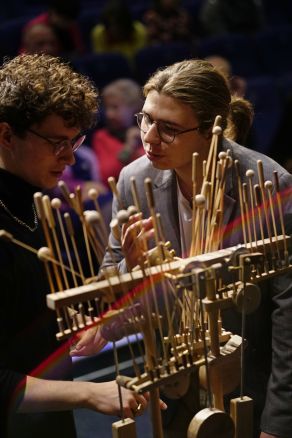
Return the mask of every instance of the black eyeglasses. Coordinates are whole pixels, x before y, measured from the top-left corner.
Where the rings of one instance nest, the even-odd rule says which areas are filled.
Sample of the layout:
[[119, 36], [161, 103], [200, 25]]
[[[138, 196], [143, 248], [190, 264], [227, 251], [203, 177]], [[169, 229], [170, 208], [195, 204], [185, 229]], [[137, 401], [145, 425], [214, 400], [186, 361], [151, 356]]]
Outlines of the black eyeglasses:
[[177, 135], [197, 130], [201, 127], [196, 127], [184, 130], [178, 130], [170, 126], [169, 126], [167, 122], [159, 121], [153, 121], [147, 113], [140, 112], [135, 114], [138, 126], [145, 135], [154, 123], [155, 123], [157, 127], [157, 131], [160, 138], [162, 142], [168, 143], [172, 143]]
[[53, 145], [55, 155], [57, 156], [66, 148], [70, 147], [74, 153], [81, 145], [82, 145], [86, 137], [86, 135], [82, 135], [78, 134], [77, 136], [70, 140], [68, 139], [57, 140], [55, 141], [45, 136], [44, 136], [29, 128], [28, 127], [27, 131], [46, 141], [52, 145]]

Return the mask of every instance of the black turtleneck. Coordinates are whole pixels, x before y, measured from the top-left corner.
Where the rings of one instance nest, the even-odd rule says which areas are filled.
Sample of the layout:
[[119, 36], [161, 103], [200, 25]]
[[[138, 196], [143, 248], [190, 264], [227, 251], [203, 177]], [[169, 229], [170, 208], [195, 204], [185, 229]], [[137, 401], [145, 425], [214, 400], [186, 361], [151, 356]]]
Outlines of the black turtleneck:
[[[32, 227], [34, 223], [34, 215], [32, 207], [33, 201], [33, 194], [41, 189], [37, 187], [33, 186], [29, 184], [22, 179], [10, 173], [3, 169], [0, 169], [0, 199], [14, 215]], [[0, 214], [2, 218], [3, 210], [0, 205]]]
[[[10, 404], [11, 398], [20, 382], [29, 374], [42, 378], [65, 379], [71, 378], [70, 360], [66, 352], [51, 358], [52, 353], [60, 346], [57, 342], [55, 335], [57, 330], [54, 312], [48, 309], [46, 305], [46, 294], [50, 293], [44, 267], [35, 254], [24, 249], [8, 241], [0, 240], [0, 392], [1, 427], [5, 426], [1, 418], [7, 418], [9, 403], [13, 418], [13, 431], [8, 434], [0, 430], [4, 436], [14, 437], [18, 436], [27, 437], [51, 436], [58, 431], [62, 430], [63, 413], [37, 414], [16, 414], [16, 419], [13, 412], [18, 404], [14, 401]], [[34, 229], [33, 193], [40, 190], [17, 177], [0, 168], [0, 199], [13, 215]], [[40, 224], [33, 232], [16, 220], [0, 205], [0, 229], [4, 229], [10, 233], [19, 240], [37, 249], [44, 245], [43, 235]], [[71, 424], [68, 433], [63, 436], [73, 437]], [[36, 374], [34, 370], [40, 366], [40, 370]]]

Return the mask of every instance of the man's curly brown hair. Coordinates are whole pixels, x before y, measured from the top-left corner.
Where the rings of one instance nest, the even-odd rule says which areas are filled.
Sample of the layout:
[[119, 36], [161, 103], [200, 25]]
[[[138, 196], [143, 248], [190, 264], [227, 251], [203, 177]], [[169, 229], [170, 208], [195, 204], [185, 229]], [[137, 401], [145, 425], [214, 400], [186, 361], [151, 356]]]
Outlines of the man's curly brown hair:
[[5, 61], [0, 70], [0, 122], [7, 122], [18, 135], [23, 135], [32, 124], [38, 124], [51, 114], [55, 114], [63, 118], [68, 127], [79, 127], [82, 131], [95, 126], [98, 108], [98, 93], [93, 83], [86, 77], [74, 71], [70, 66], [59, 59], [48, 55], [24, 55], [16, 56], [13, 60]]

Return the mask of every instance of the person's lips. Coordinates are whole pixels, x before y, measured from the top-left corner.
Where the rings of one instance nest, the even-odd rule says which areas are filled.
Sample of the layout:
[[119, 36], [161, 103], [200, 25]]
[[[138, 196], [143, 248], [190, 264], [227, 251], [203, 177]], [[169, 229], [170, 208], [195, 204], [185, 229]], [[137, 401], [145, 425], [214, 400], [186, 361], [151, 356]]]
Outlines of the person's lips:
[[146, 155], [149, 160], [151, 161], [155, 161], [160, 159], [164, 156], [161, 154], [159, 154], [148, 151], [146, 151]]
[[63, 174], [64, 170], [64, 169], [62, 170], [54, 170], [51, 172], [55, 177], [59, 177]]

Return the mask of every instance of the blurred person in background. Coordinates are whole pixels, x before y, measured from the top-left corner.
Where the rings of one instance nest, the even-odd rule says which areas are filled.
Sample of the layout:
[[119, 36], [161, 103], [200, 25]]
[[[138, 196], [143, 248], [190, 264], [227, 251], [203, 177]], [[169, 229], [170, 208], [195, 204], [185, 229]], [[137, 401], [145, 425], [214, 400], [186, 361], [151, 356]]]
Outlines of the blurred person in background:
[[143, 24], [137, 20], [133, 20], [131, 13], [125, 1], [121, 0], [110, 0], [106, 5], [102, 12], [100, 22], [92, 30], [91, 36], [92, 40], [92, 48], [95, 53], [116, 52], [121, 53], [131, 61], [139, 49], [143, 48], [146, 44], [146, 30]]
[[247, 86], [246, 80], [241, 76], [233, 75], [231, 63], [225, 57], [218, 55], [212, 55], [204, 58], [209, 62], [222, 73], [223, 73], [228, 80], [230, 86], [230, 90], [232, 94], [238, 97], [245, 97]]
[[91, 146], [95, 152], [98, 162], [101, 180], [103, 184], [108, 184], [107, 180], [111, 176], [118, 178], [120, 171], [124, 166], [140, 156], [144, 153], [139, 129], [136, 125], [135, 118], [135, 114], [141, 109], [143, 102], [141, 87], [134, 81], [130, 79], [119, 79], [107, 85], [103, 90], [102, 95], [105, 120], [105, 127], [97, 130], [93, 134]]
[[[247, 147], [252, 147], [255, 143], [253, 127], [253, 123], [254, 111], [251, 102], [246, 101], [246, 105], [250, 106], [250, 118], [241, 116], [242, 109], [241, 105], [237, 105], [235, 100], [233, 111], [231, 117], [233, 118], [232, 131], [233, 129], [232, 136], [237, 142]], [[227, 58], [217, 55], [212, 55], [205, 58], [205, 60], [209, 62], [219, 71], [224, 75], [227, 80], [231, 94], [239, 98], [245, 98], [247, 87], [247, 80], [241, 76], [235, 75], [232, 74], [232, 65]]]
[[20, 52], [30, 54], [38, 54], [42, 53], [47, 54], [53, 56], [61, 56], [61, 43], [58, 38], [55, 32], [53, 27], [45, 23], [34, 23], [33, 25], [27, 26], [23, 29], [22, 39]]
[[199, 15], [199, 20], [203, 34], [207, 36], [212, 35], [216, 35], [230, 33], [234, 32], [239, 33], [251, 33], [262, 29], [265, 23], [264, 6], [262, 0], [203, 0]]
[[84, 52], [84, 43], [82, 37], [81, 31], [77, 22], [80, 11], [80, 0], [49, 0], [48, 10], [29, 21], [25, 26], [23, 30], [24, 34], [28, 32], [28, 29], [36, 24], [45, 24], [52, 27], [59, 42], [60, 46], [60, 52], [63, 57], [71, 58], [79, 55]]
[[192, 37], [191, 30], [191, 18], [186, 9], [182, 8], [180, 0], [154, 0], [152, 6], [145, 13], [143, 19], [147, 32], [148, 43], [152, 44], [163, 43], [178, 41], [190, 41]]

